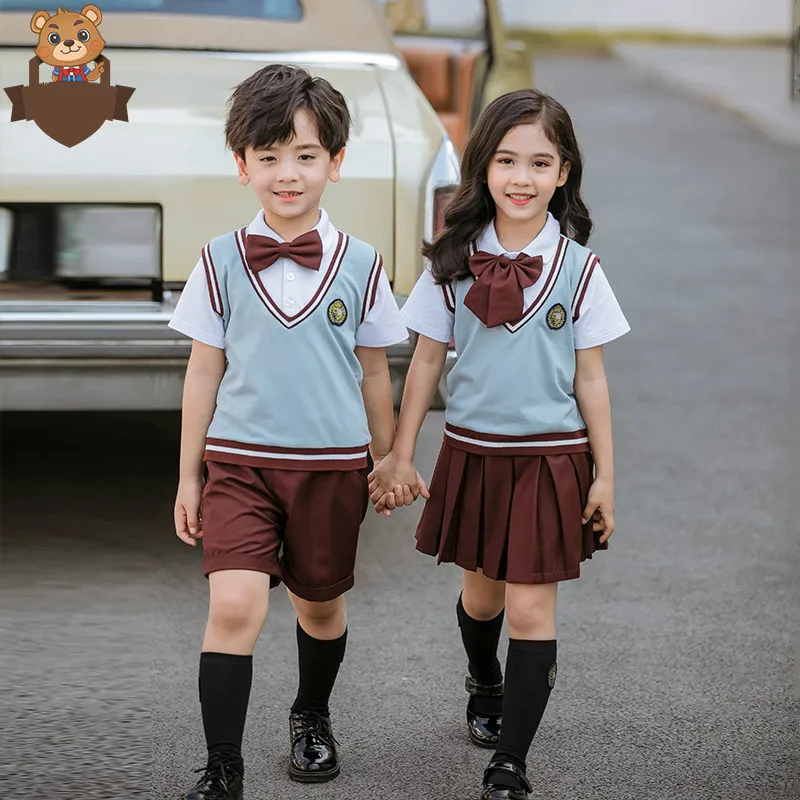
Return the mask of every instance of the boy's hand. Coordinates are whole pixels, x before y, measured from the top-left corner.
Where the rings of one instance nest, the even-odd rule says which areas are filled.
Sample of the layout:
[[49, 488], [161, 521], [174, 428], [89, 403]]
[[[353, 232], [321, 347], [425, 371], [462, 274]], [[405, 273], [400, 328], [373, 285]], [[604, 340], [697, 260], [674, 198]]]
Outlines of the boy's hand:
[[201, 505], [203, 486], [202, 478], [195, 479], [182, 479], [179, 484], [174, 511], [174, 516], [176, 535], [184, 542], [192, 546], [196, 546], [197, 540], [203, 536], [202, 528]]
[[595, 479], [590, 488], [586, 507], [581, 518], [584, 525], [592, 518], [594, 531], [604, 531], [599, 540], [601, 544], [606, 542], [614, 532], [615, 525], [614, 520], [614, 486], [613, 481], [603, 477]]
[[369, 476], [369, 484], [370, 496], [377, 513], [383, 513], [387, 515], [397, 507], [412, 504], [421, 493], [426, 500], [430, 497], [426, 484], [414, 467], [411, 461], [399, 459], [391, 453], [376, 463], [376, 467]]

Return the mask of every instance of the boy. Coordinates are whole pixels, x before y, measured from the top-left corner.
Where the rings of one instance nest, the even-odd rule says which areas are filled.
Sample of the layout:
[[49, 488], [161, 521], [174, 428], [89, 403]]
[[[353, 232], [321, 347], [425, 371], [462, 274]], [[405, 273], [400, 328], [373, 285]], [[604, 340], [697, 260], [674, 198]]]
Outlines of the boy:
[[[366, 470], [368, 446], [376, 463], [390, 451], [394, 434], [392, 398], [385, 347], [407, 338], [378, 253], [370, 246], [336, 230], [319, 203], [328, 181], [338, 181], [351, 121], [346, 101], [329, 83], [293, 66], [273, 65], [261, 69], [233, 90], [226, 123], [226, 140], [235, 157], [240, 185], [251, 184], [263, 208], [249, 226], [210, 241], [188, 281], [169, 325], [194, 339], [185, 381], [179, 483], [175, 511], [176, 535], [191, 546], [201, 537], [210, 592], [209, 616], [200, 661], [199, 690], [209, 756], [206, 770], [184, 800], [240, 800], [244, 770], [241, 745], [252, 676], [252, 651], [267, 615], [269, 588], [283, 580], [298, 618], [299, 690], [290, 714], [290, 778], [307, 782], [328, 781], [340, 772], [327, 704], [344, 654], [347, 633], [343, 593], [352, 587], [358, 532], [368, 504]], [[203, 461], [209, 474], [203, 489]]]

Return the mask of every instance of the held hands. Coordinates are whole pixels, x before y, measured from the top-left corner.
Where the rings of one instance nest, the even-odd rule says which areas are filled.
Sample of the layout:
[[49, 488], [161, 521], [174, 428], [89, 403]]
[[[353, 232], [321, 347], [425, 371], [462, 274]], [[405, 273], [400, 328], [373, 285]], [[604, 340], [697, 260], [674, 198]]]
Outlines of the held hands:
[[598, 540], [601, 544], [607, 542], [613, 533], [615, 525], [614, 520], [614, 481], [600, 477], [595, 479], [590, 488], [586, 507], [582, 516], [582, 520], [585, 525], [591, 518], [593, 522], [593, 528], [595, 532], [604, 531]]
[[183, 542], [192, 546], [196, 546], [197, 540], [203, 536], [202, 527], [201, 504], [203, 485], [202, 478], [192, 479], [180, 479], [174, 510], [174, 518], [176, 534]]
[[426, 500], [430, 498], [426, 483], [415, 469], [411, 461], [398, 459], [392, 452], [382, 458], [375, 458], [375, 468], [368, 477], [370, 497], [377, 513], [382, 513], [387, 516], [398, 507], [412, 504], [421, 494]]

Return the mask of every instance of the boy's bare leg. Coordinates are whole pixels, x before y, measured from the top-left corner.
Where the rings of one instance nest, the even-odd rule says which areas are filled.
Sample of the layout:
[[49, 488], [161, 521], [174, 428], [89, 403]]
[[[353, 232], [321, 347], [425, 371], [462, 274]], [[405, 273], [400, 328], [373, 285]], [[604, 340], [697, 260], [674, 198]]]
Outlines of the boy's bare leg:
[[209, 606], [209, 615], [202, 648], [204, 652], [213, 652], [240, 655], [251, 655], [268, 613], [270, 576], [264, 573], [246, 570], [226, 570], [209, 574], [210, 601]]
[[213, 779], [203, 776], [195, 789], [185, 796], [191, 799], [221, 796], [220, 781], [225, 788], [225, 797], [241, 798], [241, 785], [243, 769], [242, 742], [252, 679], [252, 651], [267, 616], [269, 591], [269, 575], [249, 570], [228, 570], [210, 573], [209, 577], [210, 599], [209, 614], [200, 661], [199, 687], [203, 722], [209, 754], [209, 769], [213, 771]]
[[329, 601], [315, 602], [305, 600], [290, 592], [289, 596], [298, 618], [297, 633], [299, 672], [299, 686], [297, 695], [291, 709], [290, 724], [291, 748], [289, 774], [294, 780], [306, 782], [330, 780], [339, 774], [339, 761], [330, 721], [329, 700], [345, 653], [347, 636], [345, 599], [343, 595]]

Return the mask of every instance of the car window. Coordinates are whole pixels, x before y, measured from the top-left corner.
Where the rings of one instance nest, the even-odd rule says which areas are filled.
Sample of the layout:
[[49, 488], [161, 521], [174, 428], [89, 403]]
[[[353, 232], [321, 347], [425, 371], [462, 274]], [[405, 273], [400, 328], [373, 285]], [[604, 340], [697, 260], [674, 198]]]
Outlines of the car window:
[[[102, 12], [137, 12], [203, 15], [254, 18], [288, 21], [302, 20], [303, 14], [300, 0], [227, 0], [223, 2], [216, 0], [102, 0]], [[43, 7], [42, 2], [31, 2], [27, 0], [0, 0], [0, 11], [29, 11], [33, 13]]]

